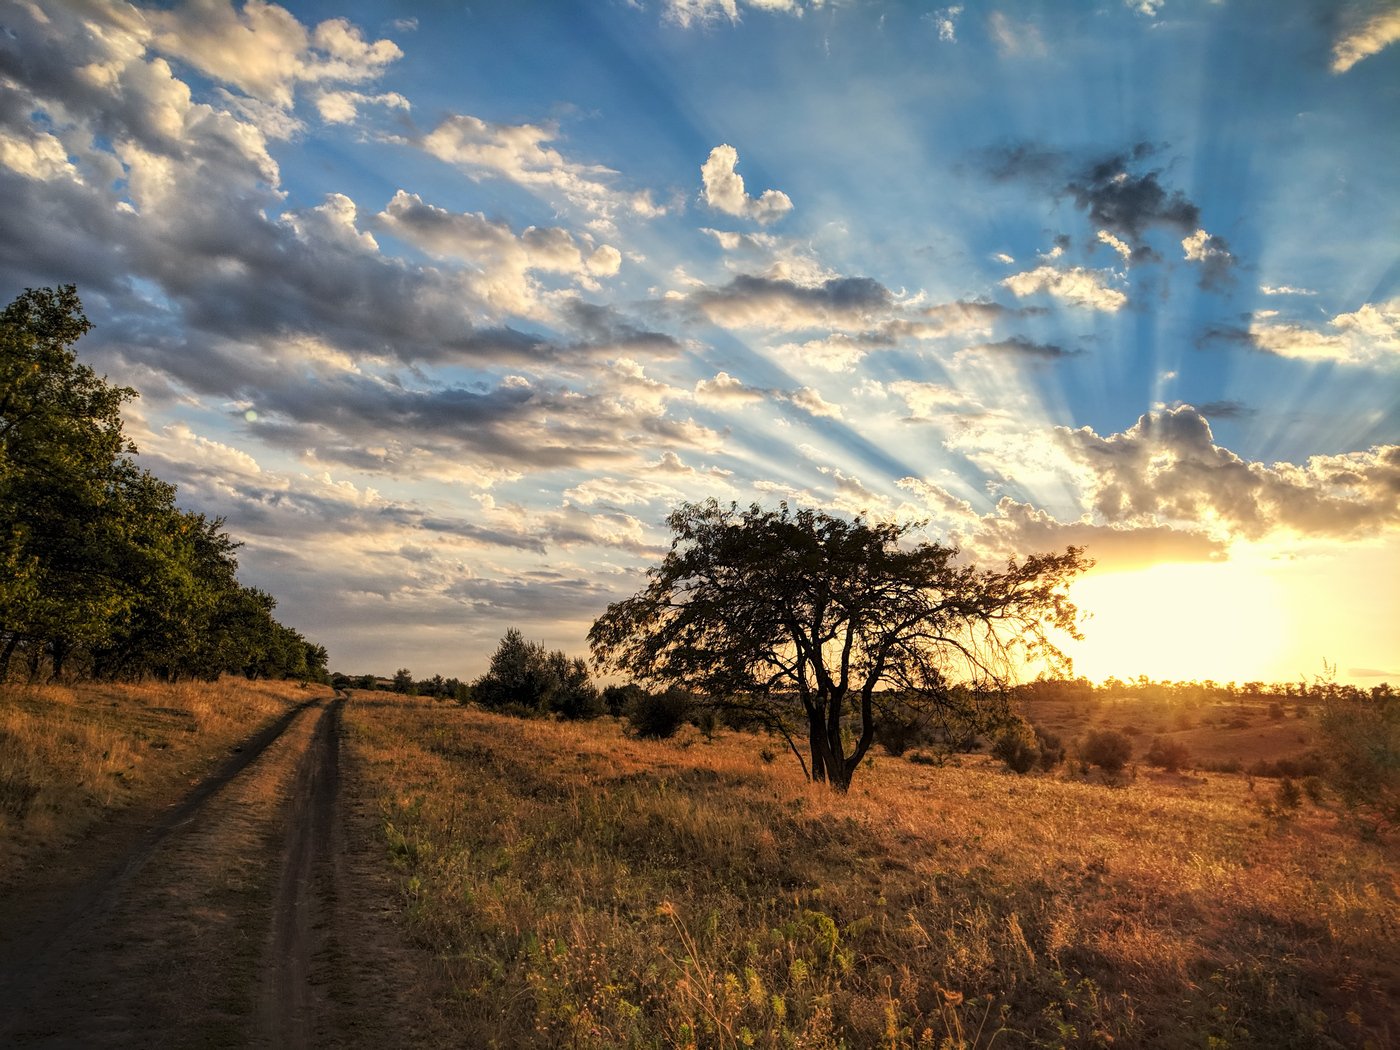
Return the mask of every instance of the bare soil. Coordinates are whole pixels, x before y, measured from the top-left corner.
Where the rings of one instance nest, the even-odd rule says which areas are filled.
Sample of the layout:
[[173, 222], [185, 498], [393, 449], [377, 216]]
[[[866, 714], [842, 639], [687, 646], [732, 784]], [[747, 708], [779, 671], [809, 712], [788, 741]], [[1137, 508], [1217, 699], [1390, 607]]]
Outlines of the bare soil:
[[0, 905], [0, 1045], [36, 1046], [146, 1047], [450, 1045], [450, 1032], [423, 990], [434, 960], [409, 944], [393, 919], [397, 909], [371, 802], [358, 788], [341, 753], [343, 694], [302, 704], [234, 750], [224, 765], [163, 809], [125, 815], [66, 855], [64, 868], [47, 872], [43, 884], [9, 886]]

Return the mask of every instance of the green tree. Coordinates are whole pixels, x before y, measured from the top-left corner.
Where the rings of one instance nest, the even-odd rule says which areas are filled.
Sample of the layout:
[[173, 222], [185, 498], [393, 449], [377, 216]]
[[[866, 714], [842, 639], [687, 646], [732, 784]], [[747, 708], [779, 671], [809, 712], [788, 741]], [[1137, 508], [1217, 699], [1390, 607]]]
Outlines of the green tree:
[[411, 672], [406, 668], [399, 668], [394, 675], [392, 688], [394, 692], [406, 695], [416, 695], [416, 686]]
[[[637, 595], [609, 606], [588, 635], [597, 662], [651, 682], [682, 684], [720, 702], [746, 708], [783, 732], [810, 777], [844, 791], [868, 752], [881, 718], [918, 714], [991, 728], [1006, 718], [1007, 690], [1020, 660], [1039, 657], [1058, 665], [1068, 663], [1050, 638], [1053, 629], [1076, 637], [1075, 612], [1063, 589], [1086, 564], [1079, 549], [1013, 560], [1000, 572], [957, 563], [957, 549], [927, 542], [905, 545], [912, 526], [843, 519], [812, 510], [722, 507], [715, 500], [681, 505], [667, 520], [675, 536], [670, 551]], [[793, 740], [794, 723], [806, 736], [806, 758]]]

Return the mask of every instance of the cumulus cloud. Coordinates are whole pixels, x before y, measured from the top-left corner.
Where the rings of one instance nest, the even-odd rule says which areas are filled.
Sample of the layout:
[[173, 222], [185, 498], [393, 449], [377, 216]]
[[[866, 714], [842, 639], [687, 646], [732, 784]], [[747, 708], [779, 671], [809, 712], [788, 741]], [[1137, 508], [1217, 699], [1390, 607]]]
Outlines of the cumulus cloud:
[[1332, 361], [1343, 364], [1394, 367], [1400, 364], [1400, 298], [1378, 304], [1366, 303], [1355, 311], [1340, 313], [1329, 320], [1326, 328], [1282, 319], [1276, 310], [1255, 311], [1247, 327], [1216, 326], [1206, 332], [1202, 341], [1233, 343], [1281, 357], [1312, 361]]
[[1312, 296], [1317, 294], [1315, 290], [1285, 285], [1274, 286], [1266, 284], [1260, 284], [1260, 292], [1269, 296], [1285, 295]]
[[559, 135], [557, 127], [546, 124], [508, 124], [489, 122], [471, 115], [459, 114], [446, 117], [431, 131], [414, 142], [432, 156], [457, 167], [474, 179], [490, 177], [503, 178], [542, 196], [561, 198], [573, 205], [609, 220], [620, 213], [647, 219], [665, 213], [665, 209], [653, 203], [648, 193], [614, 188], [618, 172], [604, 166], [572, 161], [551, 145]]
[[596, 287], [593, 277], [616, 275], [621, 263], [621, 252], [607, 244], [594, 247], [580, 243], [564, 228], [529, 226], [517, 235], [504, 221], [489, 220], [480, 213], [453, 213], [424, 202], [418, 195], [399, 190], [376, 219], [378, 226], [437, 258], [451, 258], [467, 263], [480, 277], [475, 282], [484, 300], [501, 313], [525, 316], [539, 315], [541, 288], [531, 274], [541, 272], [570, 276], [585, 287]]
[[1030, 22], [1016, 20], [999, 11], [995, 11], [988, 17], [988, 27], [990, 38], [1000, 54], [1005, 57], [1028, 57], [1043, 56], [1047, 49], [1039, 28]]
[[1043, 292], [1070, 304], [1107, 312], [1115, 312], [1127, 303], [1127, 295], [1107, 283], [1112, 274], [1076, 267], [1063, 270], [1046, 265], [1005, 278], [1000, 282], [1019, 298]]
[[695, 396], [697, 401], [703, 404], [716, 405], [749, 404], [764, 401], [767, 396], [765, 391], [748, 386], [726, 372], [721, 371], [711, 379], [703, 379], [697, 382], [695, 388]]
[[327, 19], [309, 31], [286, 8], [259, 0], [248, 0], [239, 9], [227, 0], [195, 0], [167, 10], [145, 8], [134, 14], [118, 14], [115, 8], [93, 8], [96, 15], [120, 21], [128, 32], [143, 21], [148, 46], [254, 98], [290, 110], [298, 86], [361, 83], [378, 77], [403, 54], [391, 40], [366, 41], [359, 29], [344, 18]]
[[996, 342], [980, 343], [968, 349], [973, 352], [988, 352], [1031, 360], [1052, 361], [1075, 355], [1080, 351], [1067, 349], [1058, 345], [1038, 342], [1023, 336], [1013, 336]]
[[1381, 51], [1400, 40], [1400, 10], [1387, 5], [1368, 13], [1361, 9], [1359, 18], [1354, 17], [1333, 45], [1331, 69], [1333, 73], [1340, 74], [1346, 72], [1359, 62]]
[[1191, 405], [1145, 414], [1128, 430], [1103, 438], [1090, 429], [1055, 428], [1060, 445], [1088, 471], [1087, 482], [1094, 512], [1106, 523], [1122, 525], [1182, 525], [1206, 530], [1218, 538], [1235, 536], [1253, 539], [1279, 532], [1346, 539], [1363, 537], [1400, 526], [1400, 445], [1387, 445], [1340, 455], [1313, 456], [1304, 464], [1250, 462], [1215, 443], [1208, 420]]
[[703, 184], [702, 196], [708, 206], [726, 214], [750, 219], [765, 225], [780, 219], [792, 209], [792, 202], [786, 194], [776, 189], [767, 189], [757, 199], [747, 194], [743, 178], [737, 172], [738, 155], [733, 146], [722, 144], [713, 149], [701, 169]]

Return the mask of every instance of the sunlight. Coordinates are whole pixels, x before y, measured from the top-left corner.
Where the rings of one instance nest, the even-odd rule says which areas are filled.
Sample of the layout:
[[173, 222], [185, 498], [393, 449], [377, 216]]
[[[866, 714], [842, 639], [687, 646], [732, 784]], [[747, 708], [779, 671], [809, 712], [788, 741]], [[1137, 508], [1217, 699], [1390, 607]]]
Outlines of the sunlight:
[[1216, 563], [1161, 564], [1133, 571], [1091, 574], [1071, 587], [1072, 598], [1089, 619], [1082, 625], [1085, 640], [1067, 647], [1075, 662], [1075, 672], [1097, 681], [1112, 675], [1125, 679], [1144, 674], [1154, 679], [1240, 681], [1266, 677], [1279, 663], [1292, 640], [1287, 605], [1282, 587], [1265, 562], [1233, 561]]

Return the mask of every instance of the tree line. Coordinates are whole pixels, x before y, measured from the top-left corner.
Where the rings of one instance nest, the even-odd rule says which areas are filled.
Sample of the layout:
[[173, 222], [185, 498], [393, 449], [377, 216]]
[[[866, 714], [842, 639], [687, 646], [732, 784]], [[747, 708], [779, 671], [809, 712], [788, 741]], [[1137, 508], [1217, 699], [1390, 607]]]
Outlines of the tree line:
[[103, 678], [213, 679], [226, 672], [255, 677], [326, 679], [327, 651], [273, 618], [274, 597], [238, 582], [235, 551], [241, 545], [226, 533], [223, 520], [177, 507], [175, 488], [135, 463], [136, 446], [124, 435], [120, 407], [138, 395], [132, 388], [115, 386], [78, 361], [73, 345], [91, 329], [74, 286], [26, 290], [0, 314], [0, 681], [18, 665], [30, 680], [88, 677]]

